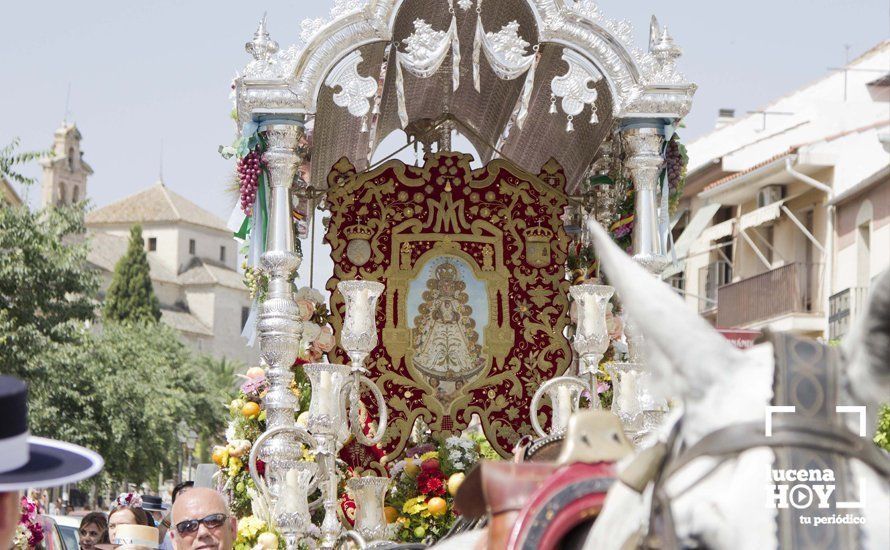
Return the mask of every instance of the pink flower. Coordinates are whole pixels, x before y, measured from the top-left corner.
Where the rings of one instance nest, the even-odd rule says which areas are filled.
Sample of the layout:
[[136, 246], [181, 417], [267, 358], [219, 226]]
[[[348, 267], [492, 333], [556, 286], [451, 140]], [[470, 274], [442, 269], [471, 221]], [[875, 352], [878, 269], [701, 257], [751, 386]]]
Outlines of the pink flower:
[[317, 362], [321, 361], [323, 353], [317, 349], [313, 346], [308, 349], [308, 358], [311, 363]]
[[316, 307], [314, 303], [308, 300], [297, 300], [296, 304], [298, 308], [299, 314], [303, 321], [308, 321], [311, 319], [315, 312]]
[[336, 343], [332, 328], [329, 326], [322, 326], [320, 334], [312, 345], [316, 346], [321, 352], [327, 353], [331, 351]]

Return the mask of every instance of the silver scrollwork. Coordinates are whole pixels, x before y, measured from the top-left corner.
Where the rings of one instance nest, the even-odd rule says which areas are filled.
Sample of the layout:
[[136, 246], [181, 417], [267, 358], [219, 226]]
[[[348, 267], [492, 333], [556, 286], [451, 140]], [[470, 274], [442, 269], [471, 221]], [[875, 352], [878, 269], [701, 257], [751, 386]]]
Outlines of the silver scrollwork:
[[370, 99], [374, 97], [377, 91], [377, 81], [371, 77], [362, 77], [358, 72], [358, 67], [363, 61], [361, 53], [357, 50], [353, 50], [332, 70], [325, 81], [325, 85], [335, 90], [333, 97], [334, 103], [339, 106], [347, 108], [350, 114], [356, 117], [362, 117], [368, 114], [371, 109]]

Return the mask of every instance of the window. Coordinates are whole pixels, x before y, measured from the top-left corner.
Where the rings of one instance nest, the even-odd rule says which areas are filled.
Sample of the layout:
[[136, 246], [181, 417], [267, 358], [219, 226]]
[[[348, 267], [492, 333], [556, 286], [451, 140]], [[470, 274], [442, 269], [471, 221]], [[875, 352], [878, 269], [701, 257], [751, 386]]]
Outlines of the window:
[[247, 323], [250, 313], [250, 308], [248, 307], [242, 307], [241, 314], [241, 326], [242, 330], [243, 330]]
[[74, 185], [72, 192], [72, 203], [74, 203], [78, 202], [79, 198], [79, 190], [78, 186]]
[[193, 239], [189, 239], [189, 254], [194, 255], [195, 255], [196, 251], [196, 241]]
[[226, 247], [224, 246], [220, 246], [220, 251], [219, 258], [220, 262], [225, 262], [226, 260]]
[[148, 239], [148, 251], [156, 251], [157, 247], [157, 239], [153, 237], [152, 237]]
[[74, 148], [70, 147], [68, 150], [67, 160], [68, 166], [69, 171], [73, 172], [74, 170], [74, 165], [75, 157], [74, 159], [75, 152]]

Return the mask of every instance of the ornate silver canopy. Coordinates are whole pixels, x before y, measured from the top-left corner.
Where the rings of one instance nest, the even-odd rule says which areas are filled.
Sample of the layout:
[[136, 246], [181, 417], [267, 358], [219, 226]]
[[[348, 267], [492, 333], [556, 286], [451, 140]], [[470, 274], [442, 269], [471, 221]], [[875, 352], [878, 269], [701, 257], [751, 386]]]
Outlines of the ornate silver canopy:
[[[324, 188], [326, 172], [337, 159], [346, 155], [361, 170], [384, 137], [403, 126], [399, 116], [398, 93], [402, 91], [408, 120], [435, 119], [447, 111], [470, 129], [461, 132], [473, 143], [485, 163], [495, 155], [491, 146], [527, 170], [535, 171], [552, 156], [564, 167], [571, 187], [575, 187], [597, 154], [598, 145], [622, 120], [648, 118], [677, 119], [688, 113], [695, 88], [674, 67], [680, 51], [666, 30], [652, 19], [648, 52], [632, 45], [630, 23], [606, 18], [593, 1], [558, 0], [468, 0], [335, 0], [332, 19], [303, 21], [300, 45], [277, 48], [262, 24], [248, 50], [253, 58], [235, 83], [239, 123], [280, 114], [315, 115], [311, 180], [315, 188]], [[505, 67], [486, 61], [489, 57], [508, 63], [538, 55], [528, 88], [524, 76], [505, 80]], [[398, 58], [426, 62], [436, 70], [426, 79], [405, 70], [401, 91], [397, 85]], [[478, 20], [484, 24], [486, 49], [475, 79], [473, 60]], [[442, 54], [447, 44], [449, 60], [436, 66], [434, 56]], [[459, 51], [460, 64], [452, 64], [452, 46]], [[437, 39], [452, 40], [437, 50]], [[523, 106], [520, 125], [515, 121]]]

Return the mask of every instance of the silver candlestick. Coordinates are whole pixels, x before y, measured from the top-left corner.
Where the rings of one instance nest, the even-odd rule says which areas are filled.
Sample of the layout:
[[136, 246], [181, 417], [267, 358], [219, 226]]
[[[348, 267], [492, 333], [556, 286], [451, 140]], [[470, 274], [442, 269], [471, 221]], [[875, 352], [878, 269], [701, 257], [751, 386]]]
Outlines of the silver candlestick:
[[[355, 404], [350, 409], [350, 422], [353, 434], [359, 442], [365, 445], [375, 445], [381, 441], [388, 421], [388, 414], [382, 394], [377, 386], [365, 375], [369, 372], [363, 366], [369, 354], [378, 344], [377, 326], [375, 320], [377, 302], [386, 287], [382, 283], [370, 281], [355, 280], [338, 282], [338, 289], [344, 297], [346, 311], [341, 336], [341, 345], [350, 357], [353, 376], [350, 392], [350, 403]], [[359, 403], [362, 386], [368, 389], [374, 396], [378, 404], [378, 411], [380, 416], [376, 434], [370, 438], [365, 435], [359, 417]]]
[[591, 408], [599, 408], [596, 377], [599, 367], [599, 363], [605, 353], [609, 349], [610, 339], [606, 323], [606, 307], [614, 292], [614, 288], [606, 285], [586, 284], [572, 285], [569, 290], [577, 305], [577, 326], [573, 341], [573, 347], [580, 357], [578, 372], [579, 376], [585, 378], [590, 387], [591, 397]]

